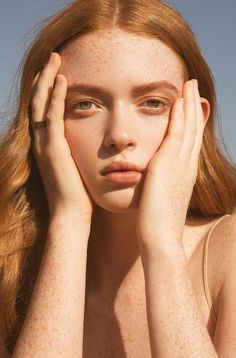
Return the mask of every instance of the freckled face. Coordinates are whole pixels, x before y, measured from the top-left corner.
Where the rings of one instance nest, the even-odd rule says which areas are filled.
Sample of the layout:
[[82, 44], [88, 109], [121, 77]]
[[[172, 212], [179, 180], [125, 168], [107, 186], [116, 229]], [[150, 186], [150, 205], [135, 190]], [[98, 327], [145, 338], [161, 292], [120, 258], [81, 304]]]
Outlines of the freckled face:
[[[100, 171], [114, 160], [129, 161], [146, 170], [149, 162], [162, 143], [167, 131], [171, 107], [176, 99], [182, 95], [182, 86], [186, 79], [184, 66], [175, 52], [158, 39], [148, 38], [132, 34], [116, 29], [107, 29], [82, 36], [72, 42], [61, 52], [62, 62], [60, 72], [66, 76], [68, 83], [68, 92], [66, 101], [65, 122], [65, 134], [71, 149], [72, 155], [88, 190], [95, 203], [101, 207], [112, 212], [125, 212], [137, 210], [145, 175], [144, 171], [141, 181], [134, 184], [119, 184], [106, 181], [101, 175]], [[156, 89], [149, 89], [140, 93], [133, 90], [139, 86], [162, 81]], [[76, 86], [82, 85], [101, 87], [103, 89], [97, 92], [77, 91]]]

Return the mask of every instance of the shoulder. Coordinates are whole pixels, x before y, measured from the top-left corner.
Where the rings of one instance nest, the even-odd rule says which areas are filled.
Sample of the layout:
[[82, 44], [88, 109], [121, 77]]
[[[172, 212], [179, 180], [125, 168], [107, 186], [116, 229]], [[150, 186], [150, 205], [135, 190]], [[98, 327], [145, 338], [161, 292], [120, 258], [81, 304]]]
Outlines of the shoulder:
[[[229, 258], [233, 253], [232, 249], [236, 249], [236, 213], [233, 213], [232, 215], [222, 218], [215, 227], [212, 232], [211, 235], [210, 239], [212, 246], [215, 246], [216, 252], [217, 253], [221, 255], [222, 262], [225, 258], [224, 254], [227, 254], [227, 262]], [[214, 223], [213, 226], [214, 228]]]
[[[207, 225], [207, 230], [204, 235], [202, 240], [203, 244], [202, 248], [204, 257], [204, 262], [203, 265], [207, 265], [205, 267], [208, 273], [208, 281], [212, 299], [214, 303], [216, 311], [218, 312], [219, 302], [222, 292], [225, 277], [231, 268], [236, 259], [236, 213], [233, 213], [232, 215], [221, 218], [215, 219]], [[205, 246], [207, 242], [207, 237], [209, 237], [208, 250], [206, 250]], [[208, 261], [205, 261], [206, 257]]]
[[[219, 276], [221, 274], [222, 283], [223, 285], [223, 279], [226, 273], [229, 269], [233, 262], [236, 262], [236, 213], [233, 213], [232, 215], [225, 217], [219, 222], [211, 232], [210, 241], [210, 247], [211, 255], [214, 260], [215, 269], [217, 268]], [[215, 222], [212, 226], [214, 227]]]
[[235, 355], [236, 351], [236, 312], [235, 308], [236, 296], [236, 224], [236, 212], [230, 216], [223, 219], [214, 229], [211, 236], [212, 247], [215, 252], [214, 258], [218, 267], [217, 277], [220, 277], [221, 283], [221, 290], [219, 299], [219, 303], [217, 315], [217, 323], [214, 340], [214, 344], [217, 349], [217, 352], [224, 356], [231, 356], [230, 354]]
[[[209, 259], [209, 269], [211, 274], [212, 280], [212, 286], [213, 290], [212, 295], [215, 300], [222, 303], [221, 299], [224, 295], [226, 286], [230, 276], [233, 274], [236, 281], [236, 217], [236, 213], [233, 213], [231, 216], [225, 217], [219, 222], [212, 231], [210, 237], [208, 257]], [[213, 228], [217, 221], [216, 219], [212, 226]]]
[[218, 256], [219, 254], [221, 258], [222, 266], [223, 284], [227, 274], [232, 271], [236, 274], [236, 264], [235, 266], [236, 260], [236, 212], [229, 217], [225, 218], [219, 225], [215, 233], [217, 246]]

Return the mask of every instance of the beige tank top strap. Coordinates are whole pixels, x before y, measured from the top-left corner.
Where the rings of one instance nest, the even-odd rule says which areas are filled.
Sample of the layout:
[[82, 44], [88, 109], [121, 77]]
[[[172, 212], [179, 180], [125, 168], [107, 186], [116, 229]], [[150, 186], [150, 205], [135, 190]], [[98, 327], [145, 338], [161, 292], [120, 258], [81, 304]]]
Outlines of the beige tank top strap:
[[214, 317], [215, 321], [217, 321], [217, 317], [214, 308], [210, 294], [207, 271], [208, 267], [208, 254], [209, 240], [212, 233], [216, 226], [220, 223], [222, 219], [231, 215], [227, 214], [218, 219], [209, 232], [205, 241], [204, 249], [203, 270], [204, 288], [206, 297], [210, 310], [212, 310], [212, 313]]

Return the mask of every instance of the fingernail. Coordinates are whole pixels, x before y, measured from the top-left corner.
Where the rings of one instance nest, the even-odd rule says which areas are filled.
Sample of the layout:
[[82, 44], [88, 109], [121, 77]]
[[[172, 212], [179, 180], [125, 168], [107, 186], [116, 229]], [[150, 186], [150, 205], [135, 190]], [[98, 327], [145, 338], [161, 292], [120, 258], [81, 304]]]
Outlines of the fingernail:
[[197, 79], [195, 79], [193, 80], [195, 88], [198, 89], [198, 83]]
[[54, 52], [52, 52], [49, 60], [50, 63], [53, 63], [56, 56]]
[[194, 86], [193, 80], [189, 80], [189, 83], [188, 81], [190, 88], [191, 88], [195, 87]]

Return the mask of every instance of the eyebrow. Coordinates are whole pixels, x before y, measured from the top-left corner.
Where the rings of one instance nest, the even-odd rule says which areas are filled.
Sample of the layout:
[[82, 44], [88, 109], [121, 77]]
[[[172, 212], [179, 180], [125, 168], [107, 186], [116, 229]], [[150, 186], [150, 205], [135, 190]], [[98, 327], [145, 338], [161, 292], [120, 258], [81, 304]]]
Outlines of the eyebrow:
[[[164, 81], [153, 82], [137, 86], [132, 89], [131, 94], [133, 97], [145, 94], [145, 93], [150, 92], [156, 90], [165, 89], [169, 90], [173, 92], [177, 95], [181, 95], [180, 94], [177, 88], [171, 83], [169, 81], [163, 80]], [[68, 86], [67, 94], [74, 93], [84, 94], [88, 94], [103, 97], [111, 97], [111, 93], [103, 88], [98, 86], [94, 86], [85, 84], [78, 84], [74, 85]]]

